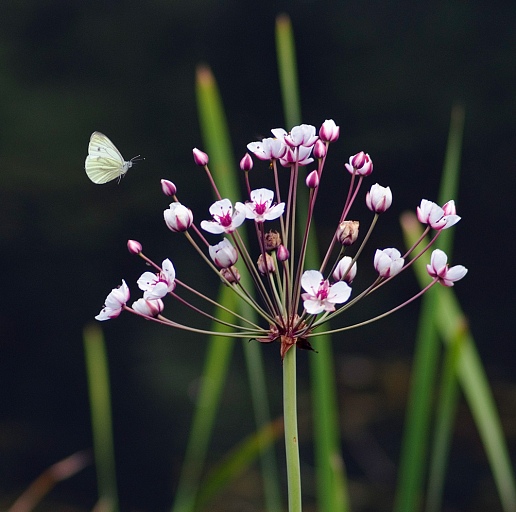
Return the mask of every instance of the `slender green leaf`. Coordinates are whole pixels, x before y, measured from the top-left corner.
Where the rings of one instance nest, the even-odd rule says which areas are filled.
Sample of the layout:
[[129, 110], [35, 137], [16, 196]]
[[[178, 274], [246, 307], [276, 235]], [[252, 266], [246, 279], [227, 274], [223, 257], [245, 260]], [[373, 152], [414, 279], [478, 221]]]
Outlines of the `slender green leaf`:
[[[221, 99], [213, 76], [210, 70], [205, 66], [198, 68], [197, 79], [197, 96], [201, 128], [210, 160], [210, 169], [223, 197], [229, 197], [234, 201], [240, 197], [236, 167], [233, 160], [228, 130]], [[258, 429], [270, 422], [269, 407], [266, 390], [262, 353], [257, 343], [247, 343], [243, 345], [248, 370], [255, 417]], [[270, 446], [263, 444], [260, 458], [261, 462], [267, 510], [276, 511], [281, 508], [281, 501], [278, 482], [279, 482], [274, 453]], [[229, 288], [222, 291], [221, 303], [238, 312], [252, 321], [256, 321], [255, 314], [248, 306], [240, 301], [234, 301], [234, 295]], [[216, 361], [225, 354], [226, 348], [213, 338], [210, 342], [212, 349], [211, 357]], [[207, 447], [211, 425], [195, 433], [197, 437], [191, 440], [192, 445], [199, 441]], [[193, 497], [197, 491], [200, 473], [197, 469], [196, 479], [188, 478], [190, 505], [194, 501]], [[252, 289], [245, 272], [240, 280], [245, 288]], [[227, 369], [219, 374], [217, 385], [222, 385]], [[220, 396], [213, 396], [213, 416]], [[201, 459], [196, 460], [197, 468], [202, 467], [205, 454], [204, 452]], [[245, 241], [243, 228], [240, 233]], [[234, 343], [226, 339], [226, 343]]]
[[97, 477], [99, 500], [103, 502], [110, 512], [115, 512], [119, 510], [113, 438], [109, 374], [109, 369], [103, 333], [99, 326], [95, 324], [91, 324], [85, 327], [83, 334], [86, 369], [88, 384], [95, 461]]
[[425, 512], [440, 512], [446, 472], [447, 463], [453, 432], [453, 428], [459, 396], [459, 389], [457, 379], [457, 368], [465, 330], [461, 329], [461, 331], [452, 336], [445, 357], [443, 365], [443, 373], [439, 397], [437, 404], [434, 439], [432, 444], [428, 488], [426, 501]]
[[228, 455], [213, 468], [202, 482], [198, 497], [197, 505], [200, 510], [208, 508], [212, 499], [218, 494], [223, 487], [233, 481], [245, 471], [259, 456], [264, 446], [271, 446], [283, 435], [283, 419], [281, 418], [264, 426], [259, 430], [246, 438], [243, 442], [234, 447]]
[[[436, 325], [439, 333], [447, 345], [456, 333], [465, 330], [457, 363], [457, 377], [471, 411], [476, 424], [486, 452], [504, 511], [509, 512], [516, 512], [516, 488], [513, 471], [499, 416], [482, 363], [469, 330], [465, 327], [466, 323], [459, 304], [451, 288], [439, 287], [435, 316]], [[421, 227], [413, 214], [406, 214], [401, 221], [407, 241], [410, 245], [421, 234]], [[428, 282], [428, 276], [425, 266], [425, 262], [422, 258], [416, 262], [415, 269], [421, 286]]]
[[[223, 387], [225, 382], [234, 345], [233, 340], [220, 337], [212, 336], [209, 340], [200, 388], [186, 450], [185, 457], [174, 501], [173, 512], [190, 512], [194, 510], [211, 433], [218, 408]], [[219, 290], [218, 300], [230, 309], [236, 306], [235, 296], [229, 288], [224, 287]], [[232, 316], [222, 309], [216, 312], [217, 318], [224, 321], [233, 321]], [[220, 331], [222, 326], [214, 322], [213, 329]]]
[[[437, 294], [438, 289], [433, 288], [423, 296], [415, 349], [411, 384], [406, 413], [405, 428], [403, 438], [394, 508], [395, 512], [412, 512], [417, 509], [423, 494], [423, 481], [427, 466], [427, 457], [432, 407], [435, 394], [435, 377], [438, 373], [440, 345], [435, 325], [435, 315], [439, 298]], [[464, 112], [457, 107], [452, 110], [450, 127], [442, 178], [440, 195], [450, 198], [456, 197], [459, 171], [464, 118]], [[450, 233], [444, 233], [443, 246], [449, 249], [452, 243], [452, 230], [446, 230]]]

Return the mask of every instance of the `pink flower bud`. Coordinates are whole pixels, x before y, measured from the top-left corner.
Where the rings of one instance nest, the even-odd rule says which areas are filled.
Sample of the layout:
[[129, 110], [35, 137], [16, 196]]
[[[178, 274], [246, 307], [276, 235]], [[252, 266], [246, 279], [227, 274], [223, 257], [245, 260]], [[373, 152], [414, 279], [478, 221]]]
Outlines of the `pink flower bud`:
[[176, 194], [177, 190], [175, 184], [168, 180], [162, 178], [161, 182], [162, 190], [165, 195], [169, 196], [173, 196]]
[[319, 178], [317, 170], [315, 170], [308, 174], [308, 175], [305, 181], [306, 184], [308, 188], [312, 188], [314, 189], [318, 187], [319, 183]]
[[207, 154], [196, 148], [192, 150], [195, 163], [200, 166], [204, 166], [208, 164], [209, 158]]
[[160, 299], [147, 299], [141, 298], [133, 303], [132, 308], [138, 313], [145, 316], [151, 317], [155, 317], [161, 313], [164, 308], [164, 302]]
[[340, 131], [340, 127], [336, 125], [333, 120], [325, 120], [321, 127], [319, 131], [319, 137], [325, 142], [334, 142], [339, 139]]
[[193, 215], [190, 209], [178, 202], [170, 203], [169, 209], [164, 211], [164, 219], [168, 228], [174, 232], [183, 232], [187, 230], [191, 225], [193, 221]]
[[251, 170], [253, 167], [253, 161], [249, 153], [246, 153], [240, 162], [240, 169], [246, 172]]
[[313, 153], [314, 157], [319, 159], [325, 157], [327, 153], [327, 147], [325, 143], [320, 139], [318, 139], [315, 144], [314, 146]]
[[281, 244], [277, 249], [276, 255], [278, 260], [279, 261], [283, 262], [289, 259], [289, 252], [287, 248], [283, 245]]
[[142, 251], [142, 246], [138, 241], [132, 240], [128, 240], [127, 245], [127, 247], [130, 253], [135, 254], [140, 254]]
[[368, 208], [372, 211], [376, 213], [383, 213], [391, 206], [392, 202], [392, 193], [389, 187], [383, 187], [378, 184], [374, 184], [366, 195], [366, 204]]
[[211, 258], [216, 265], [220, 268], [228, 268], [235, 264], [238, 259], [238, 252], [228, 240], [224, 239], [219, 243], [213, 246], [209, 246], [209, 253]]

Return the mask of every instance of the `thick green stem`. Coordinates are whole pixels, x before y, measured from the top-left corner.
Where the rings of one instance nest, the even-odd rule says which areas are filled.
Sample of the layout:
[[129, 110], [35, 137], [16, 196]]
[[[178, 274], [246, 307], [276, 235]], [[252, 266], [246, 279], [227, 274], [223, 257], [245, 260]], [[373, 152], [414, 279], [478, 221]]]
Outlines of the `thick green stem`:
[[296, 370], [296, 347], [292, 346], [286, 353], [283, 362], [283, 387], [285, 440], [288, 488], [288, 496], [289, 512], [301, 512], [302, 508], [299, 451], [297, 420]]

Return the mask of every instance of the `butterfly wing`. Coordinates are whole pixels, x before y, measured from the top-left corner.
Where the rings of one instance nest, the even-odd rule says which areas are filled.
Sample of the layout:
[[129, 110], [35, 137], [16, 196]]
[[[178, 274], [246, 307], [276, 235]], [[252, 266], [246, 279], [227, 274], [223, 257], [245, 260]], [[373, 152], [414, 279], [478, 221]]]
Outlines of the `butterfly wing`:
[[125, 174], [130, 166], [131, 162], [125, 162], [121, 154], [108, 137], [99, 132], [95, 132], [91, 135], [88, 151], [88, 155], [85, 161], [85, 169], [88, 176], [95, 184], [103, 184], [118, 178]]

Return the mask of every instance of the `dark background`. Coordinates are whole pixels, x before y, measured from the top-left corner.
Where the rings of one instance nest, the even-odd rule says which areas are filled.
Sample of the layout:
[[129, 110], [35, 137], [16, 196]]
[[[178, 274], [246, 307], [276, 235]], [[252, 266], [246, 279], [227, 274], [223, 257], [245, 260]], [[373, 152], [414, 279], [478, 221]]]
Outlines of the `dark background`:
[[[512, 2], [449, 1], [414, 4], [410, 2], [316, 2], [102, 1], [15, 0], [3, 4], [0, 22], [0, 248], [3, 264], [3, 288], [0, 314], [0, 501], [6, 506], [46, 467], [75, 451], [92, 446], [82, 345], [82, 328], [97, 314], [107, 293], [124, 277], [131, 287], [144, 268], [125, 248], [128, 237], [142, 241], [146, 253], [157, 261], [170, 257], [184, 280], [197, 286], [216, 286], [202, 265], [195, 263], [182, 241], [163, 226], [162, 211], [169, 203], [161, 193], [159, 179], [168, 177], [178, 185], [181, 198], [200, 220], [206, 217], [212, 194], [191, 159], [191, 148], [202, 147], [194, 95], [195, 68], [200, 62], [210, 65], [219, 83], [238, 159], [249, 141], [269, 135], [269, 129], [283, 125], [274, 46], [274, 18], [281, 12], [289, 13], [295, 30], [304, 122], [318, 126], [329, 117], [341, 125], [341, 140], [333, 146], [316, 216], [322, 240], [329, 234], [345, 194], [330, 183], [341, 178], [347, 157], [362, 149], [371, 154], [376, 170], [369, 182], [392, 186], [395, 204], [377, 229], [370, 248], [402, 245], [397, 215], [418, 205], [421, 198], [436, 199], [452, 105], [459, 102], [466, 112], [460, 195], [455, 198], [462, 221], [457, 225], [453, 261], [469, 267], [469, 275], [456, 288], [489, 375], [513, 456], [516, 436], [513, 262], [514, 252], [516, 12]], [[125, 315], [104, 325], [110, 360], [120, 496], [123, 510], [165, 510], [172, 501], [192, 413], [196, 386], [202, 368], [205, 339], [167, 330]], [[342, 404], [343, 444], [356, 510], [390, 510], [400, 443], [407, 383], [417, 317], [417, 304], [372, 327], [335, 337], [335, 351]], [[466, 406], [461, 405], [446, 488], [445, 510], [500, 510], [482, 447]], [[253, 429], [242, 352], [237, 346], [210, 454], [213, 463]], [[109, 135], [127, 159], [139, 153], [145, 157], [120, 184], [93, 185], [83, 171], [89, 136], [95, 129]], [[95, 473], [91, 467], [51, 492], [51, 510], [88, 510], [96, 501]], [[356, 314], [360, 317], [395, 306], [416, 290], [415, 280], [408, 276]], [[277, 345], [264, 346], [274, 416], [281, 413], [281, 368]], [[252, 472], [242, 478], [251, 487], [246, 497], [239, 494], [245, 485], [229, 491], [224, 511], [234, 499], [236, 510], [260, 510], [258, 478]], [[302, 352], [299, 357], [306, 468], [311, 462], [306, 358], [317, 355]], [[377, 446], [375, 469], [363, 462], [364, 438], [368, 447]]]

